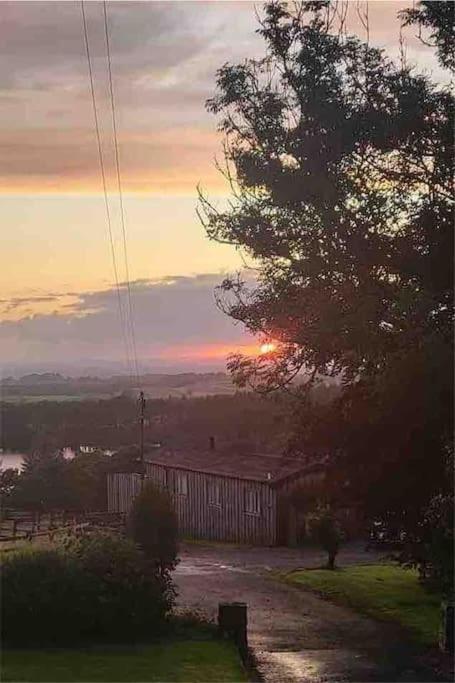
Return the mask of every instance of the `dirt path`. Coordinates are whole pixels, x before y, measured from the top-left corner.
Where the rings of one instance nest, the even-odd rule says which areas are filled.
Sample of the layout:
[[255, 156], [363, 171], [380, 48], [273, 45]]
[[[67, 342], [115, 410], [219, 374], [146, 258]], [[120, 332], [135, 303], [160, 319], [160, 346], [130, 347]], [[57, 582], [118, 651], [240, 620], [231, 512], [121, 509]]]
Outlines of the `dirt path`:
[[[175, 573], [181, 606], [201, 609], [212, 618], [216, 617], [218, 603], [222, 601], [245, 601], [248, 605], [248, 638], [258, 663], [258, 668], [267, 683], [307, 683], [379, 681], [386, 682], [416, 681], [430, 683], [437, 680], [436, 675], [411, 644], [405, 638], [399, 628], [375, 622], [348, 609], [334, 605], [298, 588], [279, 582], [273, 577], [272, 570], [316, 566], [322, 565], [322, 556], [314, 552], [303, 553], [288, 549], [234, 548], [187, 544], [182, 548], [181, 561]], [[351, 548], [341, 555], [340, 562], [344, 564], [378, 560], [378, 555], [362, 553], [358, 548]]]

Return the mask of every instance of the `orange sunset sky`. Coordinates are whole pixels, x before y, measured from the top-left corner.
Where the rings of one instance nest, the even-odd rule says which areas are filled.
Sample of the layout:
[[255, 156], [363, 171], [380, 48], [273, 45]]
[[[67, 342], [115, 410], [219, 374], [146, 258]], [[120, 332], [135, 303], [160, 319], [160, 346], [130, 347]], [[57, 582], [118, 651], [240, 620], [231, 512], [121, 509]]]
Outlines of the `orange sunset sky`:
[[[255, 34], [256, 20], [252, 2], [108, 2], [112, 60], [128, 242], [138, 355], [154, 368], [175, 366], [184, 361], [196, 368], [213, 364], [222, 368], [226, 354], [237, 349], [255, 350], [260, 342], [250, 338], [215, 308], [213, 290], [224, 273], [240, 269], [243, 261], [233, 248], [209, 242], [195, 214], [198, 183], [216, 202], [226, 202], [227, 190], [214, 166], [215, 155], [220, 154], [221, 142], [214, 117], [205, 111], [204, 101], [214, 93], [215, 70], [224, 63], [262, 54], [262, 40]], [[72, 361], [82, 366], [98, 359], [121, 360], [122, 352], [97, 152], [83, 34], [80, 2], [1, 2], [0, 41], [0, 179], [2, 219], [2, 266], [0, 270], [0, 351], [7, 373], [25, 367], [38, 370]], [[107, 168], [113, 226], [121, 279], [124, 275], [109, 103], [102, 2], [85, 3], [102, 135]], [[371, 41], [395, 56], [398, 51], [399, 25], [396, 12], [412, 3], [378, 0], [369, 2]], [[438, 68], [431, 51], [416, 40], [412, 28], [405, 32], [408, 60], [439, 77]], [[350, 30], [363, 37], [353, 1], [350, 8]]]

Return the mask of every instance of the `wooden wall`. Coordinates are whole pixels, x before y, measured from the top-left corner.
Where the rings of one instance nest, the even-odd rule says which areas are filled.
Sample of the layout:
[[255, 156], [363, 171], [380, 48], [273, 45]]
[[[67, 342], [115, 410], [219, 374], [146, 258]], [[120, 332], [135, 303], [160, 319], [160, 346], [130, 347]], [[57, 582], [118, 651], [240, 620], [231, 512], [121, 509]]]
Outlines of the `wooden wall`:
[[108, 512], [120, 512], [124, 513], [128, 512], [135, 496], [139, 493], [141, 485], [140, 475], [136, 473], [108, 473], [107, 480], [107, 486]]
[[[146, 467], [146, 478], [166, 488], [172, 496], [179, 522], [180, 534], [185, 537], [259, 545], [277, 545], [277, 493], [267, 482], [259, 482], [186, 470], [148, 463]], [[109, 510], [126, 511], [131, 504], [132, 496], [136, 495], [140, 485], [140, 480], [137, 485], [130, 474], [110, 474], [108, 489]]]
[[323, 471], [316, 470], [311, 472], [299, 474], [282, 481], [277, 489], [277, 542], [279, 545], [294, 546], [300, 545], [305, 539], [307, 535], [307, 517], [306, 513], [294, 505], [292, 497], [297, 491], [301, 496], [305, 496], [305, 491], [311, 491], [312, 487], [323, 484], [325, 476]]

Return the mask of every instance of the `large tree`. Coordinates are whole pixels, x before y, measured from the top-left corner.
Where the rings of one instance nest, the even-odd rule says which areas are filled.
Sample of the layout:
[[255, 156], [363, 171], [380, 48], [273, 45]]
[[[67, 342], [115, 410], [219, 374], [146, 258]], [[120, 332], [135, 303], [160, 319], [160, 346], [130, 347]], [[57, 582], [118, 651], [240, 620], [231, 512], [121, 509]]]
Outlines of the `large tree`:
[[[451, 439], [453, 280], [453, 98], [449, 89], [436, 84], [404, 63], [394, 63], [381, 51], [346, 33], [345, 17], [334, 2], [304, 2], [297, 5], [267, 4], [258, 31], [265, 41], [265, 58], [221, 67], [217, 77], [217, 92], [207, 107], [220, 118], [220, 129], [225, 133], [225, 172], [234, 193], [227, 209], [220, 210], [201, 194], [200, 214], [210, 238], [238, 246], [252, 258], [258, 278], [253, 286], [238, 276], [225, 279], [219, 290], [219, 300], [225, 311], [253, 332], [275, 342], [276, 350], [257, 358], [231, 357], [230, 367], [239, 384], [249, 383], [267, 392], [290, 384], [295, 375], [300, 375], [300, 421], [296, 430], [295, 449], [329, 450], [352, 476], [351, 489], [374, 509], [419, 510], [447, 481], [446, 466]], [[309, 410], [308, 390], [326, 376], [337, 377], [343, 385], [342, 397], [322, 411]], [[424, 23], [427, 4], [408, 20]], [[389, 486], [374, 497], [371, 486]], [[443, 19], [438, 29], [448, 32]]]

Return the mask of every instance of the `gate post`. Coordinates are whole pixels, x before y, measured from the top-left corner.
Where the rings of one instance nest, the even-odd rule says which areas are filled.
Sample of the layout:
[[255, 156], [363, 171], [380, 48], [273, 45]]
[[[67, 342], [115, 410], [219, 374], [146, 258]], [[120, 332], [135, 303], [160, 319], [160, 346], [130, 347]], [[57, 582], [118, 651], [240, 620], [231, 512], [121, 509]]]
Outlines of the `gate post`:
[[441, 603], [441, 626], [439, 644], [442, 651], [452, 654], [454, 653], [454, 601], [450, 599]]
[[246, 662], [248, 655], [247, 628], [247, 604], [242, 602], [232, 602], [230, 603], [219, 603], [218, 612], [218, 625], [220, 634], [224, 637], [228, 637], [234, 640], [239, 650], [242, 660]]

